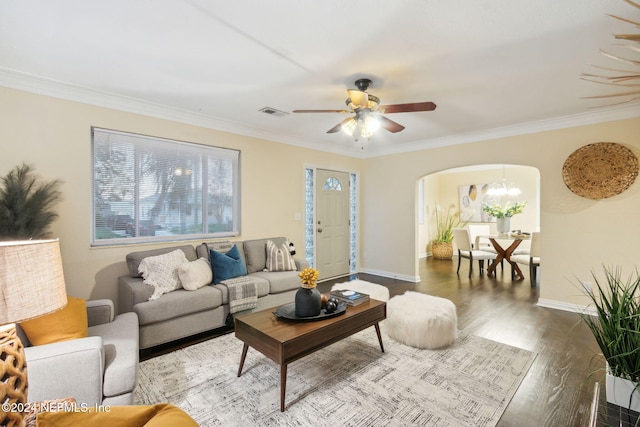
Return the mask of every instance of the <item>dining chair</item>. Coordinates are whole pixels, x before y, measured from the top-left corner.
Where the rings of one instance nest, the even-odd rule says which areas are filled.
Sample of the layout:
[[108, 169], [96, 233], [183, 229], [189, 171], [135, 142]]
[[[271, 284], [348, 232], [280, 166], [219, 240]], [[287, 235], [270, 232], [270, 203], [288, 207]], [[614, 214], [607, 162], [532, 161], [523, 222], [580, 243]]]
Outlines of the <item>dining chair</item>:
[[[531, 283], [531, 287], [535, 287], [537, 282], [537, 269], [540, 264], [540, 232], [533, 232], [531, 236], [530, 248], [528, 254], [516, 254], [511, 256], [511, 261], [521, 264], [529, 266], [529, 270]], [[514, 274], [512, 266], [512, 278]]]
[[491, 230], [489, 224], [468, 224], [467, 227], [469, 231], [471, 241], [474, 249], [481, 250], [486, 250], [490, 252], [495, 252], [495, 250], [487, 238], [482, 238], [479, 236], [484, 236], [491, 235]]
[[478, 259], [479, 263], [480, 273], [482, 274], [484, 267], [484, 260], [494, 260], [498, 255], [494, 252], [473, 249], [469, 232], [469, 230], [465, 228], [452, 228], [454, 239], [458, 250], [458, 262], [457, 273], [459, 273], [462, 258], [466, 258], [470, 260], [469, 277], [471, 277], [473, 272], [473, 261]]
[[[485, 237], [480, 237], [491, 235], [491, 227], [487, 224], [468, 224], [467, 227], [469, 231], [470, 237], [472, 244], [472, 248], [475, 250], [479, 250], [496, 253], [495, 249], [489, 240]], [[503, 270], [503, 261], [500, 262], [501, 268]], [[482, 262], [480, 259], [478, 263]]]

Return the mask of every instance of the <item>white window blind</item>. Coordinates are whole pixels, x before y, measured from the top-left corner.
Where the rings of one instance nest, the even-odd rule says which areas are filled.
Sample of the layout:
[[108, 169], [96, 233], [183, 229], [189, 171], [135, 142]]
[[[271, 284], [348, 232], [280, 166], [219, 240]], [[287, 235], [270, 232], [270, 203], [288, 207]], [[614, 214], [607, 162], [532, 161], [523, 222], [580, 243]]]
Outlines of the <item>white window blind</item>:
[[212, 237], [237, 236], [240, 232], [240, 151], [96, 128], [92, 128], [93, 167], [93, 245], [122, 244], [156, 240], [163, 241], [193, 239]]

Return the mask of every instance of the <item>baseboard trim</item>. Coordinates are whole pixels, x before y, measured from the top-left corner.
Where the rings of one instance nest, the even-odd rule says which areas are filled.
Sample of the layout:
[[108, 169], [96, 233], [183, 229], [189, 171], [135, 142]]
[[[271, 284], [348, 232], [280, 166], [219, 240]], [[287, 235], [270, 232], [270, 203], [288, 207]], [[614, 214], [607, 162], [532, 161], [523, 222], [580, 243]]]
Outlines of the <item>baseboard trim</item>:
[[565, 303], [560, 301], [551, 300], [543, 299], [539, 299], [537, 303], [538, 306], [548, 308], [571, 312], [575, 313], [582, 314], [596, 315], [597, 313], [594, 308], [576, 304]]
[[364, 269], [360, 269], [360, 272], [363, 273], [389, 278], [405, 281], [409, 282], [416, 283], [420, 282], [421, 280], [419, 276], [414, 276], [404, 275], [396, 273], [372, 269], [362, 268]]

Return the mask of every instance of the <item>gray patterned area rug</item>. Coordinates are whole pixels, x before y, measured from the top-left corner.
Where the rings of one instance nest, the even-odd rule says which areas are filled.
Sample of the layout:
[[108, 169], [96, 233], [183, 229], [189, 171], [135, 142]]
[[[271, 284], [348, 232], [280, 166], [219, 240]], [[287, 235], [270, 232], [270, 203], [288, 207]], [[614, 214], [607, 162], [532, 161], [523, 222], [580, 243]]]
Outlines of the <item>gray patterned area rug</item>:
[[202, 426], [256, 425], [275, 426], [456, 426], [495, 426], [536, 357], [535, 353], [471, 335], [461, 335], [453, 346], [438, 350], [416, 349], [393, 341], [383, 333], [385, 353], [381, 353], [374, 329], [370, 328], [290, 364], [288, 368], [285, 413], [279, 411], [280, 367], [253, 349], [249, 349], [241, 378], [236, 376], [243, 343], [230, 334], [204, 342], [140, 363], [138, 383], [134, 399], [136, 404], [172, 403], [186, 411]]

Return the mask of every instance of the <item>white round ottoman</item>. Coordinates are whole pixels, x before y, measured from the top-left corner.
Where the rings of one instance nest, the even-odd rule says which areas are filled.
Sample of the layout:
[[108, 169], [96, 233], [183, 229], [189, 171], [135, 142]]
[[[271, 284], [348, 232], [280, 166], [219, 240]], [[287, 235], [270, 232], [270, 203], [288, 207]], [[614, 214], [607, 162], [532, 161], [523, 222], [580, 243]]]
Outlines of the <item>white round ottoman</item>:
[[457, 336], [457, 318], [455, 305], [448, 299], [432, 296], [417, 292], [408, 291], [402, 295], [391, 298], [387, 304], [387, 318], [385, 322], [385, 330], [388, 336], [397, 341], [410, 346], [421, 348], [434, 349], [453, 344]]
[[331, 291], [338, 290], [352, 290], [369, 295], [370, 298], [387, 302], [390, 296], [389, 291], [387, 287], [358, 279], [347, 282], [337, 283], [332, 286]]

